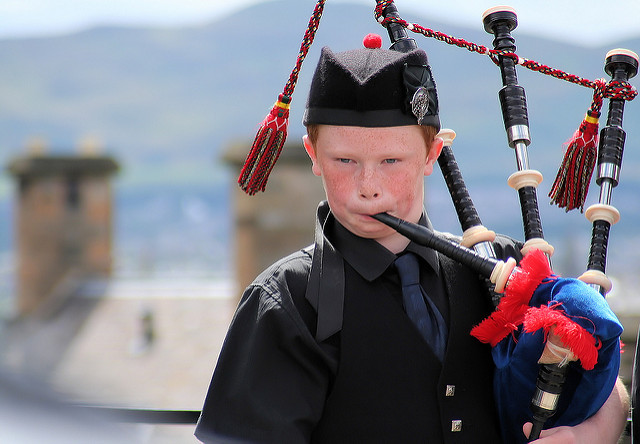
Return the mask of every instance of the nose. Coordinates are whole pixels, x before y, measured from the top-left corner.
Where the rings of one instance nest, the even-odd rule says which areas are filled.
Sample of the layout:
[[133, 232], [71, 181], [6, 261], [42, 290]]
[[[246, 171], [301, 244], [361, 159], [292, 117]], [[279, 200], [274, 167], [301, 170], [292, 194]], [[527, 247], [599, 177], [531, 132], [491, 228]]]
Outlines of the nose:
[[380, 182], [379, 178], [374, 170], [370, 168], [365, 168], [361, 173], [360, 181], [359, 186], [359, 194], [362, 199], [377, 199], [382, 195], [382, 191]]

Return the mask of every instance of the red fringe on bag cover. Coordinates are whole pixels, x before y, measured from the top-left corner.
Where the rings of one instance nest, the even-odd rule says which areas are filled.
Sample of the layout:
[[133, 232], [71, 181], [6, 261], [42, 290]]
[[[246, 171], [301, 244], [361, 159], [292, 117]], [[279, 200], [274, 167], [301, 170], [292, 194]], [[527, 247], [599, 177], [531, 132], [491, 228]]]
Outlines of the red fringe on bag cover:
[[596, 342], [596, 338], [581, 326], [567, 317], [561, 307], [562, 304], [559, 303], [554, 306], [542, 306], [538, 308], [532, 307], [527, 311], [524, 321], [523, 332], [534, 332], [543, 328], [546, 337], [551, 327], [555, 326], [554, 333], [562, 342], [565, 348], [567, 348], [579, 359], [582, 366], [585, 370], [592, 370], [596, 365], [601, 344]]
[[547, 256], [541, 250], [533, 249], [522, 259], [519, 266], [507, 284], [505, 294], [501, 299], [495, 311], [478, 325], [472, 329], [471, 334], [483, 343], [488, 343], [494, 346], [508, 335], [516, 330], [524, 321], [525, 315], [529, 308], [529, 302], [536, 288], [546, 279], [554, 276], [550, 268]]
[[539, 250], [533, 250], [523, 258], [519, 267], [509, 281], [504, 295], [495, 311], [478, 325], [472, 329], [471, 334], [483, 343], [489, 343], [493, 348], [509, 334], [513, 334], [522, 325], [524, 333], [532, 333], [542, 328], [546, 337], [553, 326], [553, 332], [562, 342], [579, 360], [585, 370], [592, 370], [597, 362], [599, 349], [601, 345], [591, 333], [567, 316], [560, 302], [534, 307], [529, 306], [532, 297], [537, 288], [542, 284], [557, 281], [561, 278], [552, 273], [547, 257]]
[[606, 84], [605, 79], [599, 79], [594, 82], [596, 86], [591, 107], [587, 112], [585, 117], [578, 129], [566, 144], [566, 149], [563, 160], [549, 194], [553, 203], [568, 211], [579, 208], [582, 213], [597, 158], [599, 120], [600, 112], [602, 106]]

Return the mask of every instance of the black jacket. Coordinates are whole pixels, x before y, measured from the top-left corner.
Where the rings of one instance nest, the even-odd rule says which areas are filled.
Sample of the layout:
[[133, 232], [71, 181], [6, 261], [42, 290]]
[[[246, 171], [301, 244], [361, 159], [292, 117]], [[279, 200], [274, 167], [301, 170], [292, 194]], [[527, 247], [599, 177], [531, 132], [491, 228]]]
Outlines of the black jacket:
[[315, 247], [297, 252], [268, 268], [245, 291], [229, 331], [210, 386], [195, 434], [203, 442], [342, 443], [403, 443], [501, 443], [492, 394], [493, 365], [489, 347], [469, 336], [470, 329], [490, 313], [491, 305], [485, 290], [476, 273], [447, 258], [412, 244], [408, 247], [436, 260], [429, 265], [442, 286], [448, 305], [449, 342], [444, 363], [438, 362], [402, 310], [393, 269], [384, 265], [396, 257], [375, 242], [353, 237], [358, 246], [358, 261], [342, 254], [333, 244], [331, 224], [336, 224], [325, 204], [320, 206]]

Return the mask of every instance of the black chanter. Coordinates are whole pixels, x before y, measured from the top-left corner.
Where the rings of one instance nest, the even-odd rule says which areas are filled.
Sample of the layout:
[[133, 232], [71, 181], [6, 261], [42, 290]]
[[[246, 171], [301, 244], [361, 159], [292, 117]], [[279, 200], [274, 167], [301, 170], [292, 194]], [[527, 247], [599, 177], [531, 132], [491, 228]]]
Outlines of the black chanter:
[[399, 233], [418, 244], [426, 246], [435, 250], [475, 271], [482, 276], [490, 280], [495, 287], [496, 292], [503, 293], [516, 267], [516, 262], [512, 257], [505, 261], [489, 257], [485, 257], [473, 250], [463, 246], [451, 239], [437, 234], [431, 229], [406, 221], [385, 213], [381, 213], [371, 216], [394, 229]]

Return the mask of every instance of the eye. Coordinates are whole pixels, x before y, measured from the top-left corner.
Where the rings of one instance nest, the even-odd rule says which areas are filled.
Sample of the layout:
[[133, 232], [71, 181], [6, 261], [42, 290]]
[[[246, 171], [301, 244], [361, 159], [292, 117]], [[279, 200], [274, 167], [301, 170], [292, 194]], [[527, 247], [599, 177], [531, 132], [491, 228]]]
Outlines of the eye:
[[337, 159], [340, 163], [344, 163], [347, 164], [351, 162], [351, 159], [345, 158], [339, 158]]
[[397, 163], [398, 159], [392, 158], [388, 159], [386, 159], [385, 158], [384, 163], [389, 164], [393, 164]]

